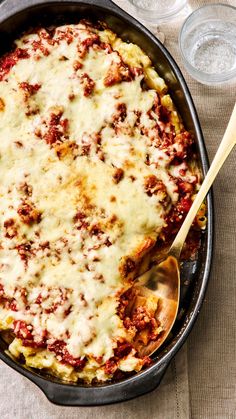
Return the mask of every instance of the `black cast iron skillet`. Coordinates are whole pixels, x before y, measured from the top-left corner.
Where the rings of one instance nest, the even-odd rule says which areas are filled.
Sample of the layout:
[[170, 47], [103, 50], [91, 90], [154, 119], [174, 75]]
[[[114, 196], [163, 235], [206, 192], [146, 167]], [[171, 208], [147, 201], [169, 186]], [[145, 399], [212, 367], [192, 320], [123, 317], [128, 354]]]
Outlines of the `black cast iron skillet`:
[[[164, 78], [170, 89], [171, 94], [188, 130], [194, 133], [204, 174], [208, 167], [207, 157], [201, 130], [195, 108], [187, 86], [178, 67], [168, 52], [158, 40], [141, 24], [109, 0], [88, 0], [84, 1], [54, 0], [49, 1], [41, 0], [7, 0], [0, 6], [0, 55], [10, 49], [11, 43], [24, 30], [39, 24], [46, 25], [78, 22], [80, 18], [86, 17], [92, 20], [100, 19], [106, 21], [112, 30], [124, 40], [136, 43], [150, 56], [160, 75]], [[182, 280], [180, 310], [181, 315], [177, 320], [169, 340], [153, 357], [153, 365], [141, 372], [115, 383], [101, 385], [87, 386], [83, 384], [68, 384], [37, 370], [26, 368], [17, 361], [9, 357], [5, 352], [7, 345], [0, 337], [0, 359], [39, 386], [51, 402], [62, 405], [100, 405], [127, 400], [151, 391], [158, 386], [171, 360], [185, 341], [196, 319], [203, 301], [209, 275], [212, 256], [213, 236], [213, 219], [212, 196], [208, 194], [208, 224], [206, 233], [203, 237], [197, 260], [184, 263], [181, 276]], [[187, 279], [189, 285], [184, 285]]]

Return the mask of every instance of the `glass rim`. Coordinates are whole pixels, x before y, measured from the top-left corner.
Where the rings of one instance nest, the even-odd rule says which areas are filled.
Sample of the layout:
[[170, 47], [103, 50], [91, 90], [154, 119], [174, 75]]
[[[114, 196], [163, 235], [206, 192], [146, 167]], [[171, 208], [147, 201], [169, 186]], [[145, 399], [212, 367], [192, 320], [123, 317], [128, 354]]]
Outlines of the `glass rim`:
[[[163, 12], [158, 15], [158, 20], [170, 18], [173, 15], [180, 12], [186, 5], [187, 4], [187, 0], [182, 0], [182, 2], [178, 2], [179, 4], [171, 10], [168, 12]], [[145, 14], [150, 13], [157, 12], [157, 10], [155, 9], [148, 9], [139, 6], [135, 4], [135, 0], [128, 0], [134, 7]]]
[[232, 9], [236, 14], [236, 7], [234, 6], [221, 3], [214, 3], [202, 6], [191, 13], [184, 22], [181, 28], [178, 38], [181, 55], [187, 69], [191, 75], [194, 74], [196, 79], [203, 81], [207, 83], [219, 83], [226, 82], [236, 77], [236, 68], [219, 74], [215, 73], [207, 73], [203, 71], [198, 69], [194, 66], [190, 62], [187, 57], [182, 46], [183, 33], [186, 26], [189, 22], [193, 21], [196, 16], [198, 12], [204, 9], [215, 9], [219, 8]]

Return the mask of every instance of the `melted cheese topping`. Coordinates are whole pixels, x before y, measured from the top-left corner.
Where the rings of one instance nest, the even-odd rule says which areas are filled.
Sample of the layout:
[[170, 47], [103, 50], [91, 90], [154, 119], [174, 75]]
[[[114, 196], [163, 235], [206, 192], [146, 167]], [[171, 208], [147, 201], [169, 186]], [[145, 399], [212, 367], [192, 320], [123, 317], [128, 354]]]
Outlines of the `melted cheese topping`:
[[[18, 58], [2, 76], [0, 84], [0, 199], [1, 244], [0, 255], [1, 270], [0, 281], [0, 329], [13, 329], [16, 337], [9, 349], [14, 356], [23, 354], [29, 366], [49, 369], [64, 379], [75, 380], [82, 378], [90, 383], [94, 378], [104, 381], [113, 375], [106, 370], [107, 361], [114, 357], [114, 350], [121, 340], [130, 341], [130, 336], [117, 312], [119, 297], [129, 286], [137, 266], [144, 253], [149, 250], [167, 222], [166, 216], [180, 198], [176, 179], [186, 178], [190, 184], [197, 178], [188, 167], [170, 166], [170, 155], [181, 151], [182, 145], [175, 144], [172, 151], [154, 142], [168, 136], [171, 131], [174, 137], [182, 132], [183, 128], [169, 96], [165, 95], [166, 85], [151, 66], [150, 60], [136, 45], [124, 43], [108, 30], [97, 29], [86, 23], [57, 27], [53, 36], [44, 30], [24, 36], [17, 42], [17, 47], [27, 52], [27, 57]], [[125, 371], [139, 370], [143, 363], [134, 349], [117, 362], [119, 369]], [[161, 114], [155, 111], [157, 105], [169, 110], [169, 122], [163, 122]], [[87, 360], [83, 368], [75, 369], [71, 359]], [[57, 342], [66, 344], [67, 361], [62, 362], [65, 351], [55, 349]], [[162, 188], [149, 187], [147, 179], [157, 179]], [[135, 269], [127, 272], [126, 259], [134, 263]]]

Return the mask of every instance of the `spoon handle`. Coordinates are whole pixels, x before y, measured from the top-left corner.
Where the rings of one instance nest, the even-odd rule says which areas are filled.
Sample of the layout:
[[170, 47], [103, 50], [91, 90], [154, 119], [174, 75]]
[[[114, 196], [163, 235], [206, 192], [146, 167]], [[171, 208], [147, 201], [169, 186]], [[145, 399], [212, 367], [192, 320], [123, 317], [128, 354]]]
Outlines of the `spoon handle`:
[[236, 103], [234, 108], [227, 127], [225, 133], [211, 165], [203, 182], [183, 223], [168, 253], [178, 258], [179, 258], [183, 245], [186, 239], [187, 235], [201, 204], [206, 196], [216, 177], [219, 171], [232, 150], [236, 143]]

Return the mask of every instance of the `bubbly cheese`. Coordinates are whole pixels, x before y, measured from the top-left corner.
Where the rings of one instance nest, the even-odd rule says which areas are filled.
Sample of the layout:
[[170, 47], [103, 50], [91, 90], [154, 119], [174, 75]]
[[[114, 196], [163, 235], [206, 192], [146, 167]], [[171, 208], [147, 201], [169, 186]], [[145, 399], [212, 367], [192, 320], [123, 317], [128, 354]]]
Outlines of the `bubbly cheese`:
[[[179, 197], [174, 177], [178, 168], [167, 170], [170, 159], [167, 150], [154, 146], [151, 139], [159, 118], [153, 110], [158, 91], [171, 108], [178, 132], [183, 128], [169, 96], [165, 98], [166, 85], [151, 66], [150, 60], [137, 46], [124, 43], [108, 30], [96, 29], [85, 23], [57, 28], [52, 36], [44, 30], [23, 36], [17, 43], [17, 48], [27, 51], [28, 56], [17, 60], [0, 81], [0, 97], [4, 105], [0, 112], [0, 209], [1, 235], [0, 261], [1, 265], [0, 286], [0, 329], [14, 329], [17, 337], [9, 349], [15, 357], [23, 352], [28, 366], [48, 369], [65, 379], [74, 380], [81, 378], [91, 382], [94, 378], [104, 381], [110, 377], [103, 367], [113, 356], [118, 341], [131, 339], [117, 312], [119, 297], [129, 286], [129, 279], [122, 272], [127, 256], [137, 263], [144, 253], [147, 241], [153, 244], [166, 223], [166, 216]], [[67, 354], [75, 359], [86, 359], [86, 365], [77, 373], [71, 365], [60, 362], [60, 354], [40, 347], [31, 348], [24, 344], [24, 332], [16, 332], [18, 322], [24, 322], [31, 334], [29, 338], [38, 343], [45, 332], [47, 345], [60, 341], [66, 344]], [[143, 364], [134, 350], [120, 361], [120, 369], [124, 371], [139, 370]], [[163, 201], [163, 192], [147, 193], [145, 183], [148, 176], [155, 176], [166, 191], [166, 197]], [[145, 79], [149, 88], [141, 87]], [[117, 73], [117, 79], [108, 80]]]

